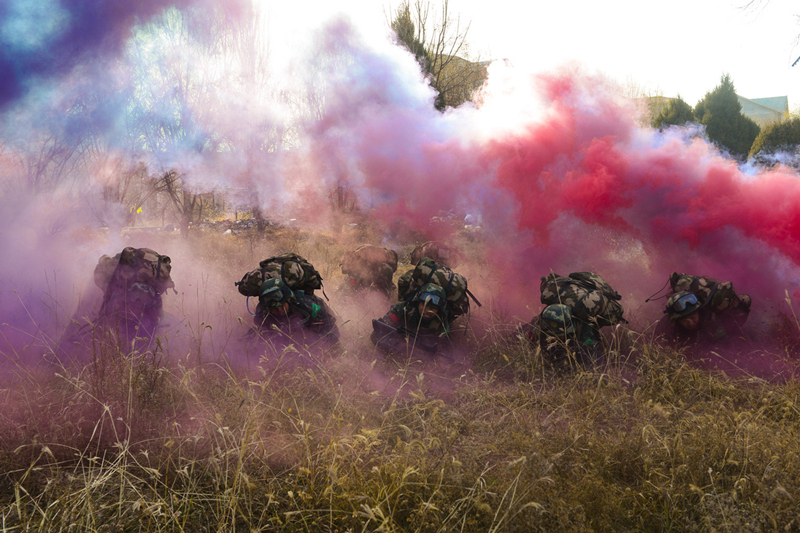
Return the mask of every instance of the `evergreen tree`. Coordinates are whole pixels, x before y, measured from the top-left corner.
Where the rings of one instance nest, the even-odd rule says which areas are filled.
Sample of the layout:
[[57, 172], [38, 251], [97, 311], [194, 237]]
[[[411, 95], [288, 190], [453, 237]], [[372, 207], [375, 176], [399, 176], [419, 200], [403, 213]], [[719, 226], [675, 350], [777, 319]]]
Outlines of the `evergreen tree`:
[[761, 162], [766, 160], [765, 156], [773, 154], [776, 152], [792, 152], [796, 153], [800, 144], [800, 117], [795, 117], [791, 119], [777, 123], [770, 124], [763, 129], [756, 138], [750, 151], [750, 156]]
[[411, 16], [410, 7], [408, 3], [401, 5], [396, 14], [394, 19], [391, 23], [391, 28], [395, 31], [398, 41], [414, 55], [424, 74], [429, 75], [431, 72], [432, 62], [429, 52], [425, 49], [425, 45], [418, 39], [416, 28]]
[[757, 123], [741, 114], [741, 105], [738, 100], [733, 83], [728, 74], [722, 76], [720, 85], [706, 95], [696, 106], [694, 112], [696, 120], [705, 126], [708, 138], [720, 147], [726, 149], [733, 155], [743, 157], [748, 154], [752, 145], [760, 130]]
[[653, 128], [663, 129], [671, 125], [683, 125], [689, 122], [694, 122], [694, 116], [692, 107], [679, 96], [675, 99], [670, 101], [652, 121]]

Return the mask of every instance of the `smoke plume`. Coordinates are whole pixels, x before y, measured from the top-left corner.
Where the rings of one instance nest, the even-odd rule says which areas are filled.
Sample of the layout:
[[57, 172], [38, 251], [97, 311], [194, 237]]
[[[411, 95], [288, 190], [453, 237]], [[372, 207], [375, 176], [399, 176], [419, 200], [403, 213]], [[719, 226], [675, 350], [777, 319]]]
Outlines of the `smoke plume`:
[[[306, 228], [325, 229], [337, 223], [329, 191], [342, 186], [357, 198], [361, 212], [387, 229], [387, 242], [398, 244], [407, 231], [442, 240], [451, 237], [453, 226], [431, 225], [432, 216], [482, 219], [477, 255], [463, 269], [476, 276], [476, 295], [526, 319], [537, 310], [539, 277], [551, 271], [595, 270], [624, 295], [626, 306], [647, 319], [660, 317], [659, 304], [641, 305], [675, 270], [733, 281], [737, 291], [753, 295], [756, 310], [782, 300], [785, 289], [798, 296], [800, 185], [796, 172], [785, 166], [764, 169], [735, 162], [704, 139], [701, 130], [676, 128], [661, 132], [640, 126], [636, 105], [623, 98], [611, 82], [575, 63], [548, 73], [519, 72], [500, 61], [489, 66], [487, 82], [472, 103], [441, 113], [433, 108], [434, 94], [413, 56], [390, 38], [367, 41], [343, 15], [308, 30], [308, 41], [279, 60], [274, 55], [281, 25], [255, 4], [155, 0], [127, 4], [105, 1], [36, 4], [15, 0], [0, 6], [0, 61], [2, 124], [0, 131], [0, 174], [3, 193], [0, 238], [5, 253], [0, 261], [4, 292], [0, 301], [0, 318], [9, 324], [20, 316], [20, 293], [28, 306], [47, 309], [39, 267], [42, 263], [79, 294], [97, 257], [121, 249], [120, 226], [133, 223], [141, 209], [149, 217], [145, 183], [173, 175], [185, 192], [222, 192], [242, 205], [257, 207], [278, 223], [292, 220]], [[201, 273], [205, 265], [188, 248], [177, 255]], [[108, 237], [96, 237], [101, 224], [110, 227]]]

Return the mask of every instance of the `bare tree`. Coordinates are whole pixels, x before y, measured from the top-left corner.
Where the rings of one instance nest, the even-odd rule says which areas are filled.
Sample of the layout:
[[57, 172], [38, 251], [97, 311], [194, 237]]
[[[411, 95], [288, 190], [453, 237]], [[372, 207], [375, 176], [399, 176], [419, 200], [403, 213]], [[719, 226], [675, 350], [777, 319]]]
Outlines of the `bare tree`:
[[[449, 0], [442, 0], [437, 9], [430, 0], [414, 0], [413, 5], [407, 0], [391, 14], [389, 23], [398, 35], [398, 39], [417, 57], [430, 77], [431, 85], [439, 92], [434, 105], [439, 111], [449, 107], [456, 107], [470, 99], [475, 90], [479, 88], [485, 79], [488, 62], [482, 62], [475, 58], [470, 58], [468, 39], [470, 23], [462, 23], [460, 16], [451, 12]], [[425, 50], [423, 54], [418, 48], [419, 42]], [[410, 16], [410, 24], [405, 18]]]
[[[157, 180], [159, 192], [167, 193], [173, 206], [178, 210], [182, 230], [186, 231], [189, 222], [201, 208], [197, 196], [219, 186], [207, 180], [202, 183], [198, 177], [204, 170], [206, 176], [219, 174], [215, 164], [236, 152], [237, 174], [224, 177], [246, 187], [259, 178], [269, 159], [284, 149], [291, 134], [279, 109], [285, 102], [279, 82], [269, 70], [269, 47], [265, 37], [263, 11], [255, 4], [246, 3], [251, 11], [235, 19], [226, 19], [200, 13], [169, 12], [135, 38], [131, 53], [135, 55], [137, 95], [133, 108], [134, 120], [140, 129], [141, 149], [168, 170]], [[182, 171], [182, 161], [197, 161], [191, 175]]]
[[201, 194], [193, 193], [189, 188], [182, 177], [175, 170], [171, 170], [166, 172], [155, 182], [154, 187], [157, 192], [165, 192], [168, 196], [179, 217], [179, 225], [181, 234], [184, 238], [188, 237], [189, 226], [196, 220], [202, 217], [203, 206]]
[[73, 157], [77, 149], [76, 145], [69, 143], [60, 135], [47, 132], [32, 138], [27, 153], [24, 164], [26, 169], [28, 187], [31, 192], [36, 193], [55, 190], [68, 175], [75, 161]]
[[[745, 2], [738, 7], [741, 11], [746, 12], [757, 13], [761, 11], [764, 11], [769, 8], [770, 0], [742, 0]], [[794, 41], [792, 44], [795, 51], [800, 43], [800, 34], [795, 34]], [[793, 60], [791, 67], [796, 67], [800, 66], [800, 55]], [[792, 15], [796, 23], [800, 23], [800, 13], [793, 12]], [[778, 5], [783, 5], [779, 1]], [[794, 5], [792, 4], [787, 4], [788, 5]]]
[[95, 167], [92, 171], [94, 179], [90, 189], [85, 196], [89, 208], [95, 219], [102, 225], [119, 229], [123, 226], [134, 225], [138, 214], [146, 201], [158, 192], [145, 164], [141, 162], [132, 163], [121, 157], [117, 157], [107, 152], [101, 152], [95, 162]]
[[639, 112], [638, 123], [643, 127], [649, 127], [653, 118], [659, 114], [673, 99], [664, 96], [660, 88], [653, 88], [640, 83], [633, 78], [629, 76], [624, 83], [619, 85], [619, 89], [623, 97], [633, 101], [637, 106]]

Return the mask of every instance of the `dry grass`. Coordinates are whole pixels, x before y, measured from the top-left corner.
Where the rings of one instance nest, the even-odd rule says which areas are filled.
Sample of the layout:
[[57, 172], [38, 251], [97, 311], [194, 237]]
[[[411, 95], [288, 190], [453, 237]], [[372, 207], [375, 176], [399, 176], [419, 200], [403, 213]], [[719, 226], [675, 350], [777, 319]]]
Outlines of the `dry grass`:
[[[700, 370], [686, 363], [681, 354], [658, 347], [621, 328], [612, 334], [609, 355], [598, 369], [550, 368], [539, 352], [513, 335], [514, 325], [485, 313], [482, 327], [463, 333], [464, 358], [455, 360], [385, 360], [361, 337], [324, 354], [302, 346], [265, 348], [259, 341], [239, 344], [241, 301], [219, 306], [198, 293], [186, 317], [185, 344], [169, 338], [134, 352], [103, 335], [94, 338], [94, 357], [86, 364], [31, 368], [20, 366], [3, 381], [0, 441], [0, 531], [799, 531], [798, 502], [800, 495], [800, 389], [795, 381], [775, 385], [752, 377], [733, 378]], [[325, 265], [328, 279], [336, 280], [334, 249], [301, 239], [287, 245]], [[274, 243], [256, 243], [245, 253], [257, 257]], [[233, 356], [245, 349], [247, 364]], [[344, 324], [353, 338], [358, 325]]]

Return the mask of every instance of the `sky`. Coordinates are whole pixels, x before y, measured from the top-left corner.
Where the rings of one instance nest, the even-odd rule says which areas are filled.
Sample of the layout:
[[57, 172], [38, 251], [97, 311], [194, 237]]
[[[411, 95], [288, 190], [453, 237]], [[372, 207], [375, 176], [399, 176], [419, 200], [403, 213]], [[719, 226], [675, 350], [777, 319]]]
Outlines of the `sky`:
[[[451, 13], [469, 26], [468, 42], [473, 59], [507, 59], [517, 68], [531, 72], [547, 71], [571, 62], [587, 71], [598, 72], [636, 92], [673, 97], [679, 95], [692, 106], [717, 85], [724, 73], [730, 74], [739, 95], [751, 98], [789, 96], [790, 111], [800, 107], [800, 66], [790, 67], [800, 54], [797, 38], [800, 33], [800, 7], [789, 0], [747, 0], [678, 0], [668, 3], [629, 1], [518, 2], [514, 0], [450, 0]], [[399, 1], [351, 0], [304, 0], [296, 2], [261, 0], [269, 13], [267, 28], [274, 63], [295, 60], [297, 50], [307, 45], [309, 36], [337, 15], [347, 15], [367, 43], [387, 39], [387, 14]], [[7, 60], [18, 61], [54, 32], [68, 15], [58, 0], [35, 2], [16, 0], [0, 10], [0, 42], [15, 49]], [[72, 46], [89, 27], [96, 27], [109, 14], [97, 13], [85, 2], [74, 3], [82, 8], [84, 22], [61, 45], [66, 52], [77, 56]], [[211, 0], [148, 0], [135, 14], [149, 16], [169, 5], [201, 4]], [[58, 57], [32, 63], [36, 71], [52, 71], [58, 68]], [[240, 0], [223, 0], [233, 6]], [[17, 16], [24, 8], [26, 17]]]
[[646, 90], [669, 96], [681, 95], [691, 106], [717, 85], [723, 73], [730, 73], [739, 95], [751, 98], [790, 95], [790, 107], [800, 104], [800, 64], [793, 69], [791, 65], [800, 53], [795, 41], [800, 29], [796, 15], [800, 14], [800, 5], [786, 0], [764, 0], [746, 9], [746, 0], [677, 0], [669, 3], [626, 1], [596, 2], [533, 2], [521, 10], [510, 0], [494, 2], [477, 2], [465, 3], [464, 13], [474, 21], [471, 30], [476, 43], [486, 43], [492, 57], [507, 57], [521, 66], [545, 69], [561, 62], [574, 60], [606, 74], [622, 83], [632, 81]]
[[[602, 73], [621, 84], [640, 88], [645, 93], [673, 97], [679, 95], [692, 106], [717, 85], [723, 73], [730, 73], [738, 94], [749, 98], [788, 96], [790, 111], [800, 106], [800, 64], [790, 67], [800, 54], [797, 38], [800, 33], [800, 5], [788, 0], [756, 0], [749, 8], [747, 0], [676, 0], [668, 3], [628, 0], [555, 2], [503, 0], [450, 0], [451, 12], [470, 24], [468, 40], [473, 54], [483, 59], [508, 59], [516, 67], [532, 71], [545, 71], [569, 62], [578, 62], [583, 68]], [[334, 10], [347, 14], [367, 38], [379, 37], [385, 26], [384, 10], [399, 3], [342, 1], [313, 4], [311, 19], [322, 20]], [[310, 22], [304, 19], [294, 21], [298, 26]], [[274, 13], [277, 2], [271, 2]]]

